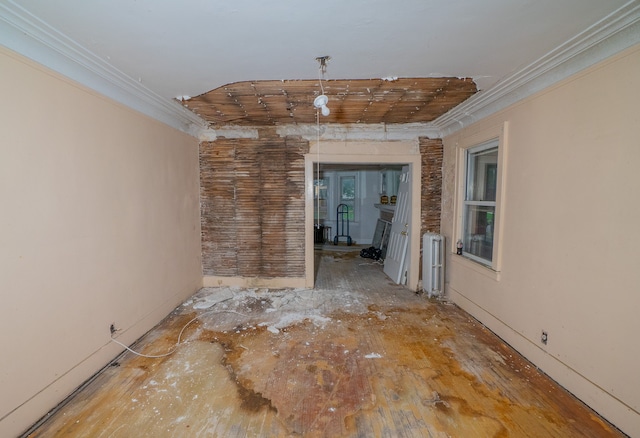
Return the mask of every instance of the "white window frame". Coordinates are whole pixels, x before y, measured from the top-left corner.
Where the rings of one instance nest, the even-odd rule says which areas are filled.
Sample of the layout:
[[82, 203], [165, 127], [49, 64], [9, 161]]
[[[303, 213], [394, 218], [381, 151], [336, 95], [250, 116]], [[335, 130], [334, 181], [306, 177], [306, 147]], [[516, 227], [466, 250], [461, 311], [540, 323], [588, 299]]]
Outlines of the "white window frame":
[[[503, 216], [506, 204], [505, 191], [506, 185], [509, 123], [505, 121], [499, 124], [488, 126], [455, 140], [456, 144], [456, 180], [454, 216], [455, 218], [454, 237], [450, 242], [450, 248], [453, 255], [452, 261], [500, 282], [500, 273], [502, 269], [502, 250], [504, 243], [503, 234], [504, 220]], [[463, 255], [456, 255], [458, 241], [464, 239], [463, 225], [464, 203], [466, 192], [466, 167], [467, 151], [476, 147], [497, 142], [498, 148], [497, 181], [494, 220], [492, 260], [490, 264], [482, 263], [470, 257], [465, 256], [463, 247]]]
[[[336, 206], [343, 203], [347, 204], [349, 208], [353, 210], [353, 218], [349, 220], [351, 224], [358, 222], [359, 216], [359, 210], [358, 206], [359, 196], [359, 179], [357, 173], [349, 172], [338, 172], [337, 177], [338, 183], [336, 188], [337, 190], [337, 196], [336, 198], [337, 202]], [[353, 178], [354, 182], [354, 199], [350, 201], [351, 200], [343, 199], [342, 196], [342, 181], [347, 178]], [[354, 205], [349, 205], [349, 202], [350, 202]]]
[[[324, 222], [330, 220], [331, 218], [329, 206], [330, 201], [331, 185], [331, 177], [327, 176], [321, 176], [319, 180], [315, 177], [313, 181], [314, 189], [314, 222]], [[326, 182], [324, 190], [323, 197], [319, 197], [321, 190], [318, 185], [318, 180]], [[318, 201], [324, 201], [324, 206], [322, 207]], [[320, 207], [320, 211], [318, 211], [318, 207]], [[320, 214], [323, 212], [324, 209], [324, 214]]]
[[[495, 229], [495, 218], [497, 202], [497, 174], [496, 177], [496, 189], [495, 200], [473, 200], [471, 195], [480, 189], [473, 186], [476, 179], [474, 163], [471, 161], [476, 159], [485, 151], [495, 150], [497, 156], [499, 153], [499, 141], [496, 139], [485, 143], [466, 149], [465, 153], [464, 186], [464, 194], [462, 202], [462, 231], [461, 240], [464, 242], [462, 255], [479, 263], [492, 267], [493, 261], [493, 249], [491, 252], [491, 260], [469, 252], [468, 241], [465, 237], [469, 234], [467, 231], [467, 214], [468, 208], [473, 206], [484, 207], [493, 207], [494, 222], [490, 225]], [[495, 237], [495, 232], [491, 234], [491, 248], [495, 247], [496, 242]], [[498, 164], [496, 157], [496, 165]]]

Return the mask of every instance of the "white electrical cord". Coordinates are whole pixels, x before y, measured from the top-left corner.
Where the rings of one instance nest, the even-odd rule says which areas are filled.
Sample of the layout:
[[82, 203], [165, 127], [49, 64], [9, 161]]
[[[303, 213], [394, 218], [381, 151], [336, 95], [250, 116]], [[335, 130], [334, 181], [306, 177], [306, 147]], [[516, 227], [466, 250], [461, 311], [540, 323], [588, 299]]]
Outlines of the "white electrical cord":
[[319, 81], [321, 88], [321, 95], [325, 95], [324, 90], [322, 82], [322, 80], [324, 76], [325, 71], [323, 71], [322, 66], [319, 70]]
[[111, 341], [123, 347], [130, 352], [138, 356], [149, 358], [162, 358], [174, 354], [181, 342], [181, 338], [185, 329], [191, 324], [199, 318], [204, 315], [211, 313], [232, 313], [247, 317], [249, 316], [235, 311], [229, 310], [212, 310], [210, 311], [204, 312], [190, 320], [190, 321], [186, 323], [180, 332], [175, 345], [172, 350], [164, 354], [160, 355], [146, 355], [135, 351], [126, 345], [115, 339], [111, 335]]
[[320, 227], [320, 141], [319, 136], [320, 138], [319, 115], [319, 109], [316, 109], [317, 136], [316, 141], [317, 154], [316, 163], [316, 182], [314, 186], [314, 194], [316, 197], [316, 227], [319, 231]]
[[[316, 229], [320, 230], [320, 121], [320, 114], [321, 108], [316, 107], [316, 154], [316, 183], [314, 186], [314, 194], [316, 197]], [[321, 94], [324, 95], [324, 90], [322, 82], [322, 78], [325, 70], [327, 66], [321, 63], [319, 70], [319, 81], [321, 88]]]

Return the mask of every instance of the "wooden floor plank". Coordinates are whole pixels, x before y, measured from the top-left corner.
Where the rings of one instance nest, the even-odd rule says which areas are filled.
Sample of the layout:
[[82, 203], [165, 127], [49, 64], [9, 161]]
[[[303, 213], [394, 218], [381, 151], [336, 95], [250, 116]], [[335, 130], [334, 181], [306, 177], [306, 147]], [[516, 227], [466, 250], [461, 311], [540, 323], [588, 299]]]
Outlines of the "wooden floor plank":
[[124, 353], [117, 366], [109, 367], [31, 433], [30, 437], [345, 437], [613, 437], [624, 436], [531, 365], [507, 345], [455, 305], [418, 295], [392, 283], [382, 272], [381, 265], [341, 246], [317, 251], [317, 289], [276, 290], [205, 288], [178, 308], [134, 347], [149, 355], [169, 351], [186, 323], [197, 318], [184, 332], [184, 341], [173, 355], [155, 360]]

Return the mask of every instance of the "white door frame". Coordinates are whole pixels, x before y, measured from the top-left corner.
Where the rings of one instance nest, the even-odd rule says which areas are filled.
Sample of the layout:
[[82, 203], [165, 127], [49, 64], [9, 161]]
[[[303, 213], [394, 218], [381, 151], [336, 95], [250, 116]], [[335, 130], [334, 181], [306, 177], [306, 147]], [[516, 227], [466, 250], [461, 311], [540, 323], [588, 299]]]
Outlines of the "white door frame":
[[407, 286], [412, 291], [418, 291], [419, 274], [421, 203], [421, 158], [418, 147], [412, 141], [364, 142], [324, 141], [317, 144], [311, 143], [309, 153], [305, 155], [305, 286], [310, 288], [314, 286], [314, 204], [313, 181], [315, 177], [315, 163], [328, 164], [406, 164], [410, 166], [411, 177], [410, 190], [410, 212], [412, 219], [409, 234], [410, 238], [408, 251], [409, 263]]

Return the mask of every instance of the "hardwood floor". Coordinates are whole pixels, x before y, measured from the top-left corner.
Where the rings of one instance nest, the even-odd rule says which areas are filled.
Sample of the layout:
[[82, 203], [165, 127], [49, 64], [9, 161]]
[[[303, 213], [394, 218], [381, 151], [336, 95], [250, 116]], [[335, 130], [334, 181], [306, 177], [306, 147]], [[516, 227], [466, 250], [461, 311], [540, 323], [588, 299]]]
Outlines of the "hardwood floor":
[[557, 385], [472, 318], [452, 304], [425, 298], [392, 283], [382, 272], [382, 266], [340, 246], [316, 252], [317, 286], [314, 290], [280, 290], [205, 288], [183, 304], [133, 347], [150, 356], [170, 351], [183, 327], [182, 342], [173, 354], [162, 358], [144, 358], [126, 352], [45, 421], [27, 435], [31, 437], [401, 437], [606, 437], [625, 436]]

